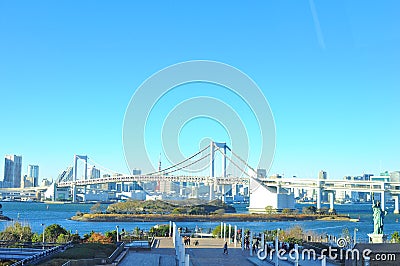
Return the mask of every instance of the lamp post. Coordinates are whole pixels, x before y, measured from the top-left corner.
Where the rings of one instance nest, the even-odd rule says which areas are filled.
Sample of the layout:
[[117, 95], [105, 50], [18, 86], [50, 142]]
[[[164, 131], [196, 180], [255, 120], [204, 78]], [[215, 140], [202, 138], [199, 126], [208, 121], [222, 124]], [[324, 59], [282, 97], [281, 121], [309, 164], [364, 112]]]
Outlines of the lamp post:
[[278, 266], [279, 264], [279, 260], [278, 256], [279, 250], [279, 234], [280, 228], [277, 228], [277, 231], [275, 239], [275, 250], [276, 254], [274, 255], [276, 255], [275, 260], [275, 266]]
[[45, 224], [43, 223], [41, 223], [41, 225], [43, 228], [42, 236], [43, 234], [42, 241], [43, 248], [44, 250], [45, 238]]
[[356, 233], [358, 230], [358, 228], [354, 228], [354, 240], [353, 238], [354, 246], [355, 246], [357, 242]]
[[116, 242], [119, 242], [119, 227], [117, 224], [116, 229]]

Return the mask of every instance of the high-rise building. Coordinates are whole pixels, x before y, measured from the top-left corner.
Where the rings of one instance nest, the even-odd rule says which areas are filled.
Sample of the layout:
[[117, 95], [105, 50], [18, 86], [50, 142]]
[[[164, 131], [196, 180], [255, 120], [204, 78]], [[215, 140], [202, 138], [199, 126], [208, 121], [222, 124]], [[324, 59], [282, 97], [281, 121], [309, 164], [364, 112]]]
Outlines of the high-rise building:
[[326, 172], [322, 170], [319, 172], [318, 180], [319, 179], [326, 180], [327, 178], [327, 172]]
[[3, 186], [6, 187], [17, 188], [21, 187], [21, 176], [22, 160], [22, 156], [11, 155], [7, 155], [5, 156], [4, 177]]
[[141, 170], [136, 168], [132, 170], [132, 175], [141, 175]]
[[94, 166], [90, 166], [92, 167], [88, 167], [88, 175], [89, 179], [93, 179], [100, 178], [101, 174], [100, 173], [100, 169], [98, 169]]
[[30, 178], [32, 178], [33, 182], [32, 183], [33, 186], [36, 187], [38, 186], [39, 174], [39, 166], [37, 165], [28, 165], [28, 173], [27, 177]]

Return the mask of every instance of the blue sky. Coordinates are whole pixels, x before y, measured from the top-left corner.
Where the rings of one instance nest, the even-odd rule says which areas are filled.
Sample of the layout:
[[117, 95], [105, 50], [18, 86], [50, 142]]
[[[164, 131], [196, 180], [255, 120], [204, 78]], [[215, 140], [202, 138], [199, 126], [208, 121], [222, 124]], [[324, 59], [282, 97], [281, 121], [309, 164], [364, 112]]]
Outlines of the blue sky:
[[[0, 1], [0, 110], [1, 114], [0, 154], [19, 154], [23, 156], [24, 173], [28, 164], [40, 164], [41, 177], [56, 177], [58, 173], [72, 163], [73, 154], [86, 154], [102, 165], [123, 172], [127, 172], [122, 145], [122, 125], [126, 108], [135, 90], [146, 78], [169, 65], [189, 60], [214, 60], [229, 64], [243, 71], [257, 83], [268, 100], [276, 122], [276, 154], [270, 173], [283, 173], [287, 176], [313, 177], [323, 168], [332, 178], [365, 173], [377, 173], [381, 170], [400, 170], [399, 110], [400, 88], [400, 34], [398, 30], [400, 2], [396, 1], [257, 1], [250, 4], [228, 1], [203, 1], [198, 3], [153, 1], [134, 3], [130, 1]], [[192, 146], [189, 137], [180, 141], [192, 147], [199, 141], [194, 138]], [[216, 138], [225, 135], [216, 124]], [[155, 145], [152, 159], [156, 161], [159, 156]], [[195, 132], [197, 127], [191, 124], [183, 133], [191, 130]], [[0, 163], [0, 173], [2, 177], [4, 164]]]

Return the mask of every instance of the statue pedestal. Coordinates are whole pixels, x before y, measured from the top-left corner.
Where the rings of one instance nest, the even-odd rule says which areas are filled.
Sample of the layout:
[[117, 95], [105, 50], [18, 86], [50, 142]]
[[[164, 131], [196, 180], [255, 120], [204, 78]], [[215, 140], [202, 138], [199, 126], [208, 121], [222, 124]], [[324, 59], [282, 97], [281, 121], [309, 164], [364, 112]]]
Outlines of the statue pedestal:
[[385, 243], [387, 239], [387, 235], [382, 234], [378, 234], [370, 233], [372, 234], [368, 234], [369, 238], [370, 241], [368, 242], [373, 243]]

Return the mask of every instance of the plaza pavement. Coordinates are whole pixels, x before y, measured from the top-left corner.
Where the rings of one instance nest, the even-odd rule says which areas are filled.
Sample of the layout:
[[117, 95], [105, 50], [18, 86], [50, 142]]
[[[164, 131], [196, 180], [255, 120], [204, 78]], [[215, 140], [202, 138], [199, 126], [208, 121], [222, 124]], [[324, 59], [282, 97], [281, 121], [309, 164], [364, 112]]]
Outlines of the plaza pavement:
[[[274, 265], [273, 261], [266, 260], [262, 261], [258, 259], [255, 253], [251, 258], [249, 250], [242, 251], [239, 243], [237, 244], [237, 248], [235, 248], [233, 243], [228, 246], [228, 255], [223, 254], [223, 239], [207, 238], [191, 238], [191, 245], [186, 246], [186, 254], [190, 254], [190, 266], [233, 266], [237, 265], [244, 266], [250, 265], [267, 266]], [[151, 251], [140, 251], [136, 252], [131, 250], [127, 253], [123, 260], [117, 265], [121, 266], [134, 266], [138, 265], [151, 266], [170, 266], [175, 265], [175, 252], [172, 240], [172, 238], [160, 238], [162, 237], [156, 239], [155, 243]], [[300, 261], [300, 266], [307, 265], [314, 266], [321, 265], [321, 261]], [[294, 262], [284, 261], [280, 261], [279, 266], [293, 266]], [[194, 246], [194, 241], [198, 239], [199, 245]], [[329, 262], [327, 265], [331, 265]]]

